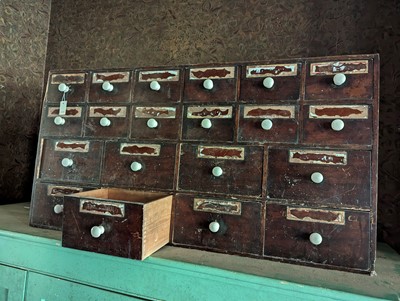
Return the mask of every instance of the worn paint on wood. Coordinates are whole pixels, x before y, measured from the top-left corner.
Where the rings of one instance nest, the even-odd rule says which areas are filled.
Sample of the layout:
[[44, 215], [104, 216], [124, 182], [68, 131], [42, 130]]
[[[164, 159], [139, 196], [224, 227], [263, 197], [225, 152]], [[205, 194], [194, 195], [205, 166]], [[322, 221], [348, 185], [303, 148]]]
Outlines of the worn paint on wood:
[[110, 202], [99, 200], [80, 199], [80, 203], [79, 212], [98, 215], [101, 215], [117, 217], [124, 217], [125, 215], [125, 205], [120, 203], [114, 202]]
[[69, 74], [52, 74], [51, 79], [51, 84], [62, 84], [60, 83], [69, 84], [83, 84], [85, 80], [85, 73], [73, 73]]
[[276, 64], [272, 65], [259, 65], [247, 66], [246, 69], [246, 78], [270, 77], [292, 76], [296, 76], [298, 67], [297, 64]]
[[224, 214], [237, 215], [241, 215], [241, 202], [239, 201], [218, 200], [212, 199], [198, 198], [194, 198], [193, 207], [194, 210], [197, 211]]
[[149, 118], [153, 117], [158, 118], [176, 118], [176, 108], [174, 107], [136, 107], [135, 110], [135, 115], [134, 113], [135, 118]]
[[[63, 117], [68, 118], [76, 118], [81, 117], [82, 113], [82, 108], [80, 107], [68, 107], [66, 108], [66, 112], [63, 116]], [[47, 117], [55, 117], [59, 116], [59, 107], [49, 107]]]
[[345, 225], [345, 211], [329, 210], [318, 209], [306, 208], [299, 208], [287, 207], [286, 218], [289, 220], [301, 221], [306, 222], [310, 222], [323, 223], [332, 224]]
[[335, 151], [313, 150], [289, 150], [289, 163], [316, 164], [340, 165], [347, 165], [347, 152], [343, 151]]
[[160, 155], [161, 145], [155, 144], [137, 144], [125, 143], [121, 143], [120, 150], [120, 154], [125, 155], [130, 155], [151, 156], [158, 156]]
[[244, 118], [275, 118], [273, 119], [280, 118], [294, 118], [295, 111], [295, 107], [293, 106], [244, 106], [244, 108], [243, 112]]
[[139, 82], [146, 82], [157, 81], [161, 82], [168, 81], [178, 81], [179, 79], [179, 70], [158, 70], [156, 71], [140, 71], [139, 74]]
[[123, 107], [107, 107], [101, 106], [99, 107], [90, 107], [89, 113], [89, 117], [126, 117], [127, 108], [125, 106]]
[[115, 83], [122, 83], [129, 82], [129, 76], [130, 72], [103, 72], [99, 73], [93, 73], [92, 79], [92, 83], [102, 83], [106, 81], [109, 81]]
[[57, 151], [79, 152], [89, 152], [89, 148], [90, 142], [88, 141], [77, 141], [67, 140], [69, 141], [63, 140], [65, 141], [57, 141], [55, 144], [54, 150]]
[[310, 76], [319, 75], [333, 75], [337, 73], [352, 74], [364, 74], [368, 73], [368, 60], [354, 60], [350, 61], [337, 61], [331, 62], [311, 63], [310, 68]]
[[368, 105], [341, 105], [329, 106], [321, 105], [319, 106], [310, 106], [309, 113], [309, 118], [331, 118], [352, 119], [368, 119]]
[[78, 193], [83, 191], [83, 188], [79, 187], [62, 186], [54, 185], [48, 185], [47, 188], [47, 195], [50, 196], [62, 196], [68, 194]]
[[221, 67], [199, 68], [194, 68], [190, 69], [190, 79], [192, 80], [207, 79], [225, 79], [234, 78], [235, 76], [235, 67], [231, 66], [233, 67]]
[[202, 107], [196, 106], [190, 106], [187, 110], [187, 118], [194, 119], [200, 119], [207, 118], [212, 119], [219, 118], [217, 119], [226, 118], [232, 118], [232, 112], [233, 110], [231, 106], [228, 107], [224, 106], [200, 106]]
[[229, 160], [244, 160], [245, 156], [245, 151], [243, 147], [229, 147], [207, 146], [198, 146], [198, 150], [197, 155], [198, 158], [224, 159]]

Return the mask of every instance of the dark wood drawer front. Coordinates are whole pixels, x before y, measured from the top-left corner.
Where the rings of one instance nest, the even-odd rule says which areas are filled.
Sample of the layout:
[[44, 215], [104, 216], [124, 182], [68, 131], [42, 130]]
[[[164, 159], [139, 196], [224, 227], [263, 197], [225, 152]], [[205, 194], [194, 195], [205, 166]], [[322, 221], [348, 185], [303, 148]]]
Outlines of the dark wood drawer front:
[[113, 187], [134, 187], [146, 189], [173, 189], [176, 149], [176, 144], [168, 143], [157, 144], [155, 143], [135, 143], [107, 142], [106, 147], [104, 169], [102, 175], [102, 184], [107, 184]]
[[284, 106], [270, 105], [254, 106], [242, 105], [240, 108], [240, 114], [238, 136], [238, 141], [249, 142], [297, 142], [298, 136], [298, 106]]
[[263, 214], [263, 205], [259, 202], [250, 202], [228, 199], [194, 197], [189, 195], [177, 194], [175, 198], [175, 210], [173, 244], [192, 246], [206, 249], [210, 249], [233, 253], [243, 253], [260, 255], [262, 251], [262, 246], [263, 228], [262, 224]]
[[126, 71], [127, 72], [96, 72], [92, 74], [92, 79], [89, 92], [89, 102], [94, 103], [126, 103], [130, 102], [131, 94], [131, 89], [130, 72]]
[[260, 196], [261, 194], [263, 167], [263, 148], [255, 146], [212, 146], [181, 144], [181, 153], [179, 175], [179, 190], [242, 195]]
[[313, 106], [305, 106], [304, 115], [304, 134], [303, 138], [305, 143], [329, 145], [341, 144], [344, 145], [350, 144], [371, 145], [373, 129], [372, 120], [372, 111], [370, 106], [364, 105], [317, 105]]
[[[372, 60], [351, 60], [347, 61], [311, 62], [307, 64], [307, 71], [305, 93], [305, 100], [348, 100], [353, 100], [360, 99], [367, 100], [372, 99], [374, 86], [373, 83], [373, 64]], [[345, 80], [343, 84], [337, 86], [334, 82], [334, 76], [338, 74], [345, 74]]]
[[150, 107], [138, 106], [133, 108], [131, 130], [131, 138], [135, 139], [158, 140], [179, 140], [181, 118], [181, 111], [180, 107], [173, 106], [167, 107], [162, 107], [156, 106]]
[[313, 209], [290, 207], [272, 204], [267, 204], [266, 209], [265, 242], [264, 255], [302, 261], [311, 263], [324, 264], [367, 270], [369, 269], [369, 259], [370, 249], [369, 245], [370, 237], [369, 233], [370, 221], [368, 212], [362, 212], [324, 209]]
[[88, 108], [87, 120], [85, 126], [85, 130], [84, 137], [121, 137], [127, 138], [129, 134], [129, 127], [130, 107], [124, 106], [92, 106]]
[[371, 178], [371, 155], [369, 151], [338, 151], [314, 149], [278, 149], [270, 148], [268, 151], [268, 167], [267, 194], [269, 198], [285, 199], [313, 204], [344, 206], [362, 208], [369, 208], [371, 204], [371, 192], [370, 188]]
[[103, 142], [99, 141], [65, 140], [57, 140], [43, 139], [42, 152], [40, 173], [39, 177], [45, 180], [63, 180], [68, 182], [89, 183], [99, 183], [100, 174], [101, 158], [103, 147]]
[[82, 136], [83, 119], [85, 112], [85, 108], [80, 106], [70, 106], [66, 107], [65, 115], [59, 115], [60, 111], [59, 107], [53, 106], [48, 106], [45, 110], [46, 116], [42, 118], [41, 130], [43, 135], [54, 136], [78, 136]]
[[188, 68], [186, 69], [184, 93], [184, 102], [190, 102], [204, 103], [211, 102], [233, 102], [237, 100], [237, 67], [233, 66], [224, 66], [222, 67], [210, 67]]
[[211, 141], [228, 141], [232, 142], [234, 138], [235, 118], [236, 114], [235, 107], [231, 106], [185, 106], [183, 125], [183, 139], [186, 140]]
[[182, 74], [182, 70], [178, 69], [164, 70], [151, 70], [144, 69], [136, 71], [133, 101], [135, 103], [142, 103], [147, 105], [162, 104], [170, 104], [179, 102], [182, 94]]
[[67, 91], [65, 94], [65, 98], [69, 104], [72, 103], [80, 103], [85, 102], [86, 98], [86, 82], [88, 77], [88, 73], [82, 72], [75, 73], [50, 74], [49, 79], [46, 94], [46, 99], [48, 103], [59, 103], [62, 99], [64, 94], [63, 89]]
[[249, 103], [269, 103], [272, 101], [295, 101], [299, 99], [300, 91], [301, 74], [302, 64], [300, 63], [290, 63], [286, 64], [253, 65], [246, 65], [242, 67], [241, 84], [240, 95], [239, 100]]

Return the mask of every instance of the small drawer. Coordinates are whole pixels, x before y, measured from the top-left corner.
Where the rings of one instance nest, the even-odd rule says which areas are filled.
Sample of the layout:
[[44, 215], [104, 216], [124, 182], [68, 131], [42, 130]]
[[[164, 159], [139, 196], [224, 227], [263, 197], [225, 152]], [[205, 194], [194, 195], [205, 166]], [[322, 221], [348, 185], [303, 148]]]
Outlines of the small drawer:
[[77, 249], [123, 257], [142, 260], [149, 256], [169, 242], [170, 238], [172, 196], [158, 193], [117, 189], [100, 189], [71, 195], [65, 197], [64, 208], [62, 246]]
[[241, 85], [239, 100], [248, 103], [271, 103], [271, 101], [298, 101], [300, 93], [301, 74], [302, 64], [300, 63], [286, 63], [288, 64], [248, 65], [242, 66]]
[[213, 193], [241, 195], [261, 196], [262, 190], [263, 160], [263, 147], [251, 146], [219, 146], [201, 145], [181, 144], [181, 151], [178, 189], [182, 191], [191, 191]]
[[55, 136], [82, 136], [82, 132], [83, 120], [85, 112], [85, 108], [80, 106], [68, 106], [65, 110], [65, 114], [60, 114], [60, 108], [57, 106], [49, 106], [45, 108], [44, 113], [45, 115], [42, 117], [41, 132], [42, 135]]
[[30, 225], [36, 227], [60, 230], [62, 229], [63, 203], [63, 197], [66, 195], [77, 193], [88, 190], [95, 189], [95, 187], [90, 187], [77, 185], [71, 186], [63, 184], [53, 184], [36, 182], [34, 189], [34, 194], [30, 209]]
[[231, 106], [185, 106], [183, 126], [183, 139], [186, 140], [215, 141], [227, 141], [232, 142], [234, 137], [235, 120], [236, 112], [235, 107]]
[[249, 142], [297, 142], [298, 136], [298, 106], [265, 105], [258, 106], [252, 105], [242, 105], [240, 108], [240, 113], [238, 137], [238, 141]]
[[194, 197], [189, 195], [177, 194], [175, 198], [174, 213], [175, 213], [174, 220], [173, 243], [177, 245], [193, 246], [197, 248], [210, 249], [223, 252], [262, 255], [263, 231], [264, 231], [262, 221], [264, 214], [264, 207], [261, 202], [251, 201], [243, 201], [236, 199], [229, 199]]
[[187, 68], [186, 71], [184, 93], [184, 102], [195, 102], [199, 103], [216, 102], [235, 102], [237, 99], [237, 66], [212, 66], [210, 67]]
[[180, 102], [182, 93], [182, 85], [183, 72], [179, 69], [165, 69], [161, 70], [147, 69], [136, 70], [133, 103], [141, 103], [149, 105], [160, 104], [171, 104]]
[[366, 105], [314, 105], [310, 106], [304, 106], [304, 132], [303, 141], [307, 143], [331, 145], [350, 144], [371, 145], [372, 141], [372, 111], [370, 106]]
[[104, 169], [102, 175], [102, 183], [110, 185], [128, 187], [134, 187], [142, 189], [173, 189], [176, 151], [176, 144], [170, 143], [162, 143], [158, 144], [154, 143], [141, 143], [107, 142], [106, 147]]
[[100, 174], [101, 158], [103, 147], [103, 142], [100, 141], [68, 140], [42, 139], [41, 144], [41, 159], [39, 177], [43, 180], [52, 180], [83, 183], [99, 183]]
[[133, 108], [131, 130], [131, 138], [135, 139], [158, 140], [178, 140], [179, 138], [181, 119], [181, 111], [180, 107], [173, 106], [169, 107], [160, 107], [156, 106], [152, 107], [137, 106]]
[[268, 151], [268, 169], [267, 194], [268, 198], [282, 199], [314, 205], [329, 205], [356, 208], [370, 208], [371, 202], [371, 153], [367, 151], [333, 150], [309, 149], [288, 149], [270, 148]]
[[307, 65], [307, 73], [305, 87], [305, 100], [319, 100], [323, 99], [334, 100], [355, 100], [359, 99], [364, 100], [369, 100], [373, 98], [373, 91], [374, 87], [373, 82], [373, 60], [349, 60], [318, 62], [309, 62]]
[[370, 270], [370, 235], [369, 231], [370, 227], [369, 212], [361, 212], [346, 210], [337, 210], [295, 207], [290, 207], [274, 204], [266, 204], [265, 242], [264, 255], [316, 264], [336, 266], [365, 270]]
[[129, 133], [129, 118], [130, 114], [129, 110], [130, 108], [126, 106], [90, 106], [88, 111], [88, 115], [85, 126], [85, 130], [84, 136], [87, 137], [123, 137], [127, 138]]
[[92, 79], [89, 92], [89, 102], [94, 103], [130, 103], [131, 91], [130, 72], [126, 71], [122, 72], [114, 71], [116, 72], [94, 72], [92, 75]]
[[45, 99], [46, 99], [48, 103], [58, 103], [62, 100], [66, 100], [68, 104], [69, 103], [80, 103], [85, 102], [86, 98], [86, 88], [87, 86], [86, 81], [89, 73], [83, 72], [78, 72], [74, 73], [50, 73], [47, 88], [46, 95]]

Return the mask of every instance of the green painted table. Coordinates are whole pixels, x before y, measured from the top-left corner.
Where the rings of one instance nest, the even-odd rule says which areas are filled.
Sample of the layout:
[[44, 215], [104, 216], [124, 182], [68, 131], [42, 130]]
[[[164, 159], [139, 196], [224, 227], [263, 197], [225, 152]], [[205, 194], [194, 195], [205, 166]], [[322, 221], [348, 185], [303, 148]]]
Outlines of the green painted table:
[[166, 246], [145, 261], [138, 261], [75, 250], [61, 247], [61, 232], [32, 228], [28, 226], [28, 203], [0, 206], [0, 300], [55, 301], [75, 300], [82, 301], [97, 300], [245, 300], [367, 300], [400, 300], [400, 256], [384, 244], [379, 244], [377, 263], [377, 275], [370, 276], [318, 269], [269, 261]]

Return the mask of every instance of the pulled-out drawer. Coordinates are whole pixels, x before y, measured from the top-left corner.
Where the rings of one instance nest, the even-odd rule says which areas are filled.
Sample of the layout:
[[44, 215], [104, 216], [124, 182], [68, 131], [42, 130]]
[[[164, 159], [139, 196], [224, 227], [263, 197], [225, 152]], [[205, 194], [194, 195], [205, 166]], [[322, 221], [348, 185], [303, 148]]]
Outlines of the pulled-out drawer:
[[131, 99], [131, 90], [132, 86], [130, 78], [130, 71], [109, 71], [107, 72], [94, 72], [92, 75], [92, 79], [89, 92], [89, 102], [94, 103], [129, 103]]

